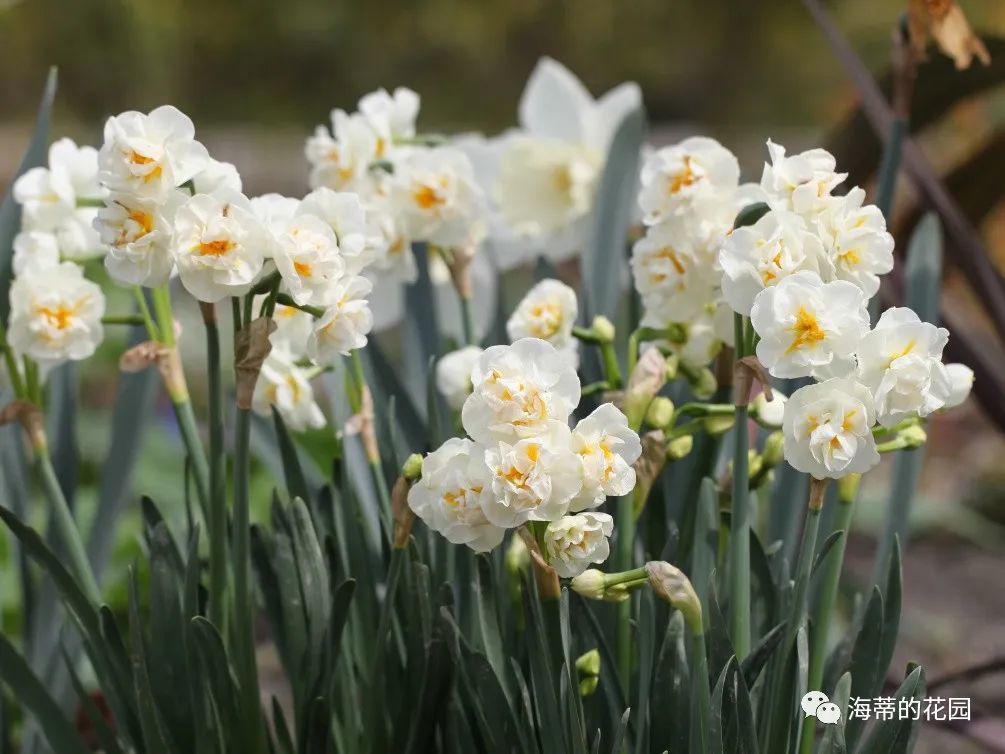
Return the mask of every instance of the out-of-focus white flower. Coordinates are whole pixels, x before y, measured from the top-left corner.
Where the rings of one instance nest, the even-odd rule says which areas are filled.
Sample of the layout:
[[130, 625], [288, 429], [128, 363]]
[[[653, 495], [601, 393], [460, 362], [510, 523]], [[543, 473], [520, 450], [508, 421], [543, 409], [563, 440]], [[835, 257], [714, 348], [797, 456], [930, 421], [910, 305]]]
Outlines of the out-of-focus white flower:
[[823, 282], [815, 273], [803, 271], [790, 275], [774, 286], [765, 289], [755, 298], [751, 312], [751, 323], [761, 339], [756, 346], [757, 357], [774, 377], [795, 377], [812, 376], [819, 379], [847, 374], [854, 366], [854, 354], [870, 325], [864, 296], [860, 288], [845, 281]]
[[300, 205], [300, 200], [275, 193], [270, 193], [251, 198], [250, 203], [255, 215], [266, 228], [277, 239], [287, 228], [290, 220], [294, 217]]
[[395, 141], [414, 138], [416, 131], [416, 121], [420, 107], [420, 97], [416, 92], [404, 87], [397, 87], [391, 95], [386, 89], [381, 89], [363, 96], [358, 102], [358, 110], [383, 144], [378, 143], [377, 149], [378, 157], [382, 156]]
[[318, 126], [313, 136], [308, 139], [304, 153], [312, 166], [310, 181], [312, 188], [326, 187], [339, 191], [359, 191], [368, 195], [372, 190], [377, 177], [371, 167], [374, 161], [382, 159], [387, 144], [382, 142], [371, 127], [366, 117], [359, 113], [349, 114], [339, 108], [332, 111], [332, 132], [323, 126]]
[[314, 215], [298, 215], [290, 220], [285, 232], [280, 236], [274, 250], [273, 259], [285, 285], [294, 301], [302, 306], [306, 304], [324, 306], [334, 303], [336, 292], [332, 286], [344, 273], [345, 265], [339, 252], [337, 237], [327, 222]]
[[94, 228], [94, 223], [99, 209], [95, 207], [84, 207], [78, 209], [54, 230], [59, 246], [61, 255], [64, 259], [81, 261], [87, 259], [102, 256], [105, 250], [98, 233]]
[[592, 206], [601, 166], [601, 155], [583, 145], [566, 143], [558, 140], [538, 139], [526, 136], [513, 136], [500, 164], [499, 180], [495, 195], [502, 216], [517, 232], [535, 236], [551, 233], [561, 229], [587, 214]]
[[945, 365], [951, 387], [950, 394], [946, 401], [944, 408], [953, 408], [963, 403], [970, 394], [974, 380], [974, 371], [963, 363], [951, 363]]
[[706, 202], [721, 203], [724, 198], [731, 198], [739, 184], [739, 165], [734, 155], [713, 139], [705, 137], [691, 137], [673, 146], [663, 148], [649, 155], [642, 168], [639, 201], [646, 224], [654, 224], [675, 215], [701, 210], [701, 206]]
[[823, 244], [824, 254], [832, 268], [834, 277], [854, 283], [862, 289], [867, 298], [874, 296], [879, 287], [879, 276], [890, 272], [893, 268], [894, 238], [886, 231], [886, 222], [879, 208], [873, 205], [863, 205], [865, 194], [863, 189], [856, 187], [843, 197], [832, 197], [817, 218], [817, 228]]
[[173, 191], [164, 199], [143, 198], [128, 194], [113, 194], [106, 201], [106, 206], [99, 210], [94, 225], [102, 243], [108, 247], [105, 265], [111, 277], [124, 284], [157, 287], [167, 282], [174, 267], [174, 258], [172, 254], [173, 222], [176, 209], [187, 200], [183, 191]]
[[716, 269], [714, 247], [699, 223], [676, 216], [665, 222], [649, 227], [644, 237], [633, 245], [631, 264], [636, 288], [642, 297], [646, 311], [653, 311], [653, 317], [669, 322], [683, 322], [697, 314], [715, 299], [721, 276]]
[[207, 167], [210, 158], [204, 146], [195, 139], [194, 125], [188, 117], [172, 106], [161, 106], [147, 114], [131, 111], [109, 118], [104, 127], [104, 142], [99, 153], [99, 181], [111, 191], [149, 197], [162, 197], [191, 179]]
[[619, 496], [628, 494], [635, 487], [636, 475], [633, 466], [641, 454], [642, 449], [638, 434], [629, 427], [627, 417], [611, 403], [604, 403], [577, 424], [572, 433], [571, 447], [581, 461], [583, 485], [579, 495], [572, 501], [571, 510], [576, 511], [601, 505], [608, 496]]
[[339, 280], [333, 286], [331, 298], [334, 302], [315, 323], [307, 344], [307, 355], [318, 364], [330, 364], [340, 356], [348, 355], [351, 351], [365, 346], [374, 320], [366, 298], [372, 289], [372, 284], [366, 278], [350, 275]]
[[38, 167], [28, 170], [15, 181], [13, 188], [14, 199], [22, 206], [22, 224], [25, 229], [55, 231], [75, 215], [77, 201], [83, 199], [100, 199], [104, 194], [97, 182], [97, 150], [88, 146], [78, 147], [72, 140], [65, 138], [52, 143], [48, 153], [48, 167]]
[[469, 241], [484, 212], [482, 191], [475, 181], [472, 164], [463, 152], [450, 147], [416, 148], [396, 168], [392, 189], [392, 199], [401, 215], [406, 234], [413, 239], [447, 247], [462, 246]]
[[558, 280], [552, 279], [543, 279], [531, 288], [518, 305], [507, 322], [506, 329], [511, 342], [526, 337], [532, 337], [547, 341], [560, 350], [576, 347], [577, 342], [572, 335], [578, 312], [578, 305], [575, 290]]
[[851, 473], [863, 473], [879, 463], [879, 456], [871, 430], [876, 418], [870, 389], [851, 378], [834, 378], [823, 382], [806, 386], [794, 392], [785, 405], [783, 426], [785, 459], [797, 470], [818, 478], [839, 478]]
[[813, 149], [787, 157], [785, 148], [768, 140], [767, 145], [771, 162], [764, 165], [760, 186], [767, 196], [767, 201], [772, 208], [789, 210], [806, 217], [811, 217], [826, 207], [833, 189], [845, 180], [848, 174], [836, 173], [836, 159], [824, 149]]
[[[646, 309], [641, 322], [642, 326], [660, 329], [666, 328], [672, 324], [680, 328], [683, 334], [683, 340], [666, 340], [661, 343], [675, 354], [686, 364], [699, 368], [708, 365], [721, 350], [723, 339], [716, 321], [717, 309], [716, 304], [708, 304], [685, 321], [677, 321], [667, 316], [666, 308], [657, 302]], [[729, 310], [729, 329], [732, 329], [733, 312]]]
[[503, 345], [487, 348], [470, 373], [474, 389], [462, 407], [462, 423], [469, 436], [481, 443], [512, 442], [545, 432], [553, 420], [565, 423], [580, 399], [580, 382], [575, 370], [551, 344], [537, 338], [523, 338], [508, 346]]
[[587, 512], [568, 516], [549, 523], [544, 535], [544, 550], [548, 562], [561, 578], [573, 578], [581, 574], [591, 565], [605, 562], [610, 554], [609, 538], [613, 532], [614, 522], [610, 514]]
[[16, 236], [13, 242], [12, 270], [15, 276], [58, 266], [60, 262], [60, 256], [57, 238], [50, 233], [39, 231], [23, 231]]
[[197, 300], [212, 303], [227, 297], [243, 295], [248, 292], [262, 268], [266, 256], [271, 256], [273, 239], [255, 214], [248, 199], [240, 194], [221, 191], [214, 195], [198, 194], [187, 200], [176, 212], [174, 225], [175, 229], [172, 251], [183, 285]]
[[570, 501], [580, 492], [582, 472], [579, 460], [570, 448], [571, 438], [569, 427], [562, 421], [549, 421], [541, 434], [520, 440], [513, 444], [502, 442], [494, 443], [486, 448], [484, 462], [488, 469], [489, 480], [481, 494], [481, 506], [489, 521], [500, 527], [517, 527], [528, 521], [555, 521], [568, 511]]
[[787, 400], [786, 396], [778, 390], [773, 390], [772, 400], [768, 400], [766, 395], [762, 392], [757, 395], [752, 404], [751, 409], [757, 420], [761, 425], [773, 428], [782, 428], [785, 409]]
[[467, 346], [446, 354], [437, 362], [435, 374], [437, 388], [444, 397], [449, 407], [455, 410], [460, 410], [468, 396], [472, 391], [472, 370], [476, 365], [484, 350], [477, 346]]
[[212, 194], [222, 190], [239, 193], [243, 191], [242, 179], [236, 167], [231, 163], [219, 161], [210, 158], [204, 168], [191, 179], [196, 194]]
[[914, 413], [923, 417], [945, 406], [952, 394], [952, 383], [941, 358], [949, 334], [947, 330], [922, 321], [913, 310], [903, 307], [893, 307], [882, 313], [874, 329], [863, 337], [857, 350], [859, 378], [873, 393], [879, 422], [887, 427]]
[[14, 279], [10, 289], [11, 312], [8, 333], [9, 344], [17, 353], [30, 357], [43, 366], [52, 367], [69, 360], [82, 360], [91, 356], [103, 338], [102, 318], [105, 308], [105, 299], [99, 286], [83, 277], [80, 267], [71, 262], [64, 262], [54, 266], [28, 272]]
[[397, 218], [386, 200], [382, 200], [378, 203], [372, 201], [367, 208], [368, 225], [370, 230], [369, 244], [373, 249], [373, 260], [369, 266], [380, 278], [400, 283], [413, 283], [417, 278], [418, 270], [410, 239], [401, 228], [402, 223]]
[[421, 477], [410, 489], [407, 500], [410, 508], [431, 529], [439, 533], [454, 544], [465, 544], [477, 552], [486, 552], [502, 543], [505, 529], [489, 523], [480, 502], [488, 477], [488, 470], [484, 458], [484, 450], [467, 439], [451, 438], [423, 459]]
[[337, 240], [338, 250], [344, 262], [347, 274], [356, 275], [374, 260], [376, 242], [370, 238], [371, 231], [368, 226], [366, 211], [358, 195], [346, 192], [338, 192], [323, 187], [313, 191], [302, 200], [296, 212], [297, 216], [312, 215], [319, 218], [329, 225]]
[[273, 349], [263, 363], [255, 388], [252, 401], [252, 407], [255, 412], [266, 417], [271, 416], [271, 407], [275, 407], [285, 423], [291, 430], [300, 432], [310, 429], [323, 427], [326, 423], [325, 417], [314, 397], [314, 393], [305, 368], [297, 366], [293, 357], [282, 350]]
[[761, 290], [777, 284], [788, 276], [804, 269], [819, 274], [823, 251], [822, 246], [816, 234], [810, 232], [801, 217], [793, 213], [783, 210], [768, 212], [753, 225], [735, 229], [726, 239], [719, 256], [719, 261], [723, 271], [722, 290], [725, 300], [735, 312], [748, 316], [755, 297]]

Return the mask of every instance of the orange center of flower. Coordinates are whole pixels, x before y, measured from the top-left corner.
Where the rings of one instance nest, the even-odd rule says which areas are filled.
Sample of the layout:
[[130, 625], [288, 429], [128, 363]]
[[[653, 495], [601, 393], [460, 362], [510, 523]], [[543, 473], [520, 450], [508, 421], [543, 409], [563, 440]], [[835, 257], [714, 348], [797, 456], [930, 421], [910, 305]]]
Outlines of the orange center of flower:
[[230, 240], [224, 239], [217, 240], [200, 243], [198, 248], [200, 256], [214, 256], [218, 257], [226, 255], [234, 248], [234, 244]]
[[793, 340], [785, 353], [791, 353], [806, 346], [811, 345], [822, 340], [826, 337], [815, 316], [804, 308], [800, 307], [797, 313], [795, 324], [790, 328], [794, 335]]
[[445, 199], [438, 194], [434, 187], [427, 185], [423, 185], [414, 190], [413, 197], [415, 202], [421, 209], [428, 210], [441, 206], [445, 203]]
[[297, 274], [302, 277], [310, 277], [312, 273], [312, 266], [308, 263], [294, 261], [294, 268]]
[[65, 330], [71, 325], [73, 317], [75, 313], [74, 309], [61, 304], [55, 308], [45, 307], [39, 307], [38, 313], [46, 319], [48, 324], [61, 331]]
[[686, 187], [692, 186], [697, 181], [697, 177], [691, 166], [691, 157], [684, 157], [684, 168], [670, 178], [668, 188], [669, 194], [676, 194]]

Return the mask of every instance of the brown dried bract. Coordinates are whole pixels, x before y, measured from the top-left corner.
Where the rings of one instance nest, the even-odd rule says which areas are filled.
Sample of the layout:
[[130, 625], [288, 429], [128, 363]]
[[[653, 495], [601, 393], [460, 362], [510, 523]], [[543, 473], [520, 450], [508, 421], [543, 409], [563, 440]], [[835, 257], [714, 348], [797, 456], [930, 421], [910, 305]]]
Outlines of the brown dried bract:
[[120, 356], [119, 365], [120, 370], [127, 373], [137, 373], [155, 364], [160, 373], [166, 389], [173, 401], [185, 400], [188, 396], [187, 386], [179, 352], [176, 346], [169, 346], [153, 341], [145, 341], [129, 349]]
[[236, 402], [240, 409], [247, 410], [251, 408], [255, 386], [263, 363], [271, 351], [269, 336], [276, 328], [275, 322], [269, 317], [264, 316], [255, 319], [236, 333], [234, 342], [236, 383]]
[[737, 361], [734, 366], [734, 390], [735, 394], [734, 401], [735, 405], [741, 406], [749, 404], [751, 390], [753, 383], [759, 382], [767, 400], [773, 400], [773, 393], [769, 375], [763, 366], [755, 356], [748, 356]]
[[415, 515], [408, 504], [407, 499], [412, 483], [403, 476], [399, 476], [394, 485], [391, 493], [392, 513], [394, 525], [393, 545], [395, 549], [404, 549], [407, 545], [414, 523]]
[[44, 449], [47, 445], [43, 417], [39, 408], [31, 402], [23, 400], [14, 400], [0, 411], [0, 425], [8, 424], [15, 421], [21, 424], [25, 430], [34, 449]]
[[533, 533], [528, 526], [524, 525], [517, 530], [519, 535], [526, 545], [531, 558], [540, 596], [545, 599], [559, 599], [561, 591], [558, 574], [547, 562]]
[[941, 51], [953, 60], [957, 70], [969, 68], [975, 56], [984, 65], [990, 64], [990, 54], [982, 41], [974, 33], [964, 12], [955, 0], [909, 0], [908, 11], [908, 24], [911, 41], [911, 49], [916, 60], [926, 60], [927, 39], [929, 35], [935, 40]]

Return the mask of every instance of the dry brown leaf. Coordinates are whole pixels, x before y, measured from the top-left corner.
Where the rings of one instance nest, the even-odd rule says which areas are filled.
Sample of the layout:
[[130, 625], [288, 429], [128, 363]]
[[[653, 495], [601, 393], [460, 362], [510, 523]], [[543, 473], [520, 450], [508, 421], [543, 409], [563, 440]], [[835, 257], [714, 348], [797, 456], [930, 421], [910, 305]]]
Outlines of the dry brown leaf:
[[908, 11], [908, 23], [912, 51], [916, 60], [925, 60], [927, 39], [929, 35], [933, 38], [941, 51], [953, 60], [957, 70], [969, 68], [975, 56], [984, 65], [990, 64], [990, 55], [985, 45], [974, 32], [963, 10], [955, 0], [909, 0]]
[[234, 345], [236, 381], [236, 401], [239, 408], [246, 410], [251, 408], [254, 391], [262, 364], [272, 350], [269, 336], [276, 328], [275, 322], [269, 317], [262, 316], [256, 319], [236, 333]]

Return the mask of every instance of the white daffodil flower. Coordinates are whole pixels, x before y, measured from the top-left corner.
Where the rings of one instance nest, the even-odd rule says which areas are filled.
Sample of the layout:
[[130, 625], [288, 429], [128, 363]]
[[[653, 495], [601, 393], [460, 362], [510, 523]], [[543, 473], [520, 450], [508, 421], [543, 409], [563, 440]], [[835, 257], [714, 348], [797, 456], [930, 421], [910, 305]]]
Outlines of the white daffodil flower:
[[823, 259], [823, 248], [817, 235], [809, 231], [803, 219], [794, 213], [782, 210], [768, 212], [753, 225], [739, 228], [728, 235], [719, 254], [719, 262], [723, 270], [722, 285], [723, 297], [735, 312], [749, 316], [754, 299], [761, 291], [800, 271], [820, 272]]
[[558, 280], [545, 278], [532, 287], [520, 302], [507, 322], [506, 326], [507, 334], [512, 342], [525, 337], [532, 337], [547, 341], [559, 350], [576, 349], [578, 343], [571, 334], [578, 314], [578, 306], [576, 294], [572, 288]]
[[195, 194], [213, 194], [222, 190], [239, 193], [243, 191], [242, 179], [236, 167], [231, 163], [219, 161], [210, 158], [203, 169], [191, 179]]
[[404, 231], [412, 239], [446, 247], [462, 246], [469, 242], [484, 213], [482, 192], [475, 181], [473, 168], [469, 159], [463, 152], [450, 147], [416, 148], [396, 168], [392, 188], [392, 199], [402, 218]]
[[318, 126], [313, 136], [306, 141], [305, 154], [311, 165], [310, 184], [312, 188], [326, 187], [338, 191], [358, 191], [366, 196], [373, 191], [377, 176], [371, 168], [374, 162], [382, 159], [388, 145], [379, 138], [364, 115], [359, 113], [350, 114], [340, 109], [334, 109], [331, 114], [332, 132], [323, 126]]
[[389, 201], [385, 198], [370, 202], [366, 208], [369, 231], [368, 242], [372, 250], [373, 260], [368, 267], [375, 277], [399, 283], [412, 283], [417, 279], [418, 269], [410, 238], [406, 234], [402, 227], [403, 223], [395, 215]]
[[12, 269], [15, 277], [41, 270], [58, 266], [60, 262], [60, 252], [57, 238], [52, 233], [31, 230], [18, 233], [13, 242]]
[[166, 198], [156, 199], [139, 197], [131, 194], [113, 194], [106, 199], [106, 205], [98, 211], [94, 224], [101, 241], [108, 249], [105, 259], [105, 266], [111, 277], [122, 284], [155, 287], [165, 284], [169, 279], [174, 268], [174, 257], [172, 253], [173, 226], [175, 211], [188, 199], [183, 191], [172, 191]]
[[812, 376], [819, 379], [845, 375], [854, 368], [854, 355], [863, 337], [868, 331], [869, 321], [865, 298], [860, 288], [845, 281], [823, 282], [815, 273], [803, 271], [789, 276], [758, 294], [751, 309], [751, 322], [760, 339], [756, 348], [756, 356], [774, 377]]
[[255, 215], [276, 240], [283, 234], [300, 206], [300, 200], [275, 193], [269, 193], [249, 199]]
[[28, 170], [16, 180], [13, 186], [13, 195], [16, 202], [22, 206], [22, 224], [25, 229], [55, 232], [75, 217], [78, 199], [99, 199], [105, 194], [97, 182], [98, 165], [97, 152], [94, 148], [87, 146], [78, 147], [71, 139], [65, 138], [53, 142], [48, 153], [48, 167], [38, 167]]
[[863, 337], [857, 350], [859, 379], [873, 392], [879, 423], [889, 426], [908, 416], [916, 414], [923, 417], [945, 406], [949, 400], [952, 392], [952, 382], [941, 359], [949, 334], [947, 330], [922, 321], [913, 310], [903, 307], [894, 307], [883, 312], [874, 328]]
[[868, 388], [852, 378], [834, 378], [823, 382], [806, 386], [794, 392], [785, 404], [783, 425], [785, 458], [796, 470], [810, 474], [817, 478], [839, 478], [851, 473], [863, 473], [877, 464], [880, 459], [872, 432], [875, 416], [872, 394]]
[[340, 356], [348, 355], [352, 350], [364, 347], [373, 324], [373, 318], [367, 298], [372, 289], [371, 281], [359, 276], [347, 276], [337, 281], [333, 286], [331, 298], [334, 302], [315, 323], [307, 344], [307, 352], [310, 359], [321, 365], [333, 363]]
[[367, 212], [358, 194], [346, 192], [338, 192], [323, 187], [310, 192], [301, 202], [295, 214], [299, 216], [312, 215], [319, 218], [329, 225], [337, 240], [338, 251], [345, 265], [345, 272], [349, 275], [357, 275], [374, 260], [377, 244], [368, 225]]
[[358, 111], [377, 135], [378, 139], [383, 140], [385, 146], [378, 146], [377, 151], [382, 154], [397, 141], [415, 138], [416, 122], [420, 107], [420, 96], [412, 90], [404, 87], [397, 87], [391, 95], [386, 89], [380, 89], [363, 96], [358, 103]]
[[306, 305], [326, 306], [334, 303], [334, 283], [345, 274], [345, 264], [339, 251], [338, 240], [330, 225], [319, 217], [312, 215], [298, 215], [290, 220], [284, 233], [280, 235], [274, 249], [273, 260], [290, 295], [297, 304]]
[[760, 425], [778, 429], [783, 426], [785, 407], [788, 399], [782, 392], [776, 389], [773, 393], [772, 400], [768, 400], [766, 395], [762, 392], [757, 395], [752, 404], [751, 411]]
[[[660, 329], [675, 325], [683, 332], [684, 338], [680, 341], [665, 340], [660, 343], [677, 355], [684, 363], [698, 368], [707, 366], [719, 352], [724, 341], [717, 318], [718, 307], [714, 304], [707, 304], [700, 310], [685, 321], [678, 321], [667, 316], [667, 310], [661, 301], [649, 301], [640, 325]], [[733, 325], [733, 312], [726, 307], [721, 307], [728, 311], [728, 327], [731, 333]]]
[[484, 450], [468, 439], [451, 438], [423, 459], [421, 477], [410, 489], [407, 498], [409, 507], [429, 528], [439, 533], [452, 543], [466, 545], [476, 552], [486, 552], [498, 546], [503, 540], [506, 529], [490, 524], [481, 506], [481, 497], [488, 478], [488, 469], [484, 460]]
[[176, 210], [172, 251], [183, 285], [197, 300], [213, 303], [228, 297], [247, 294], [261, 270], [265, 259], [272, 254], [273, 238], [255, 214], [249, 200], [241, 194], [222, 191], [214, 195], [196, 194]]
[[515, 135], [507, 141], [505, 152], [500, 162], [499, 179], [494, 195], [503, 218], [520, 234], [542, 236], [561, 230], [587, 214], [591, 209], [602, 164], [601, 154], [580, 144], [570, 144], [559, 140], [543, 139], [522, 135]]
[[103, 338], [102, 318], [105, 310], [105, 298], [99, 286], [83, 277], [82, 268], [71, 262], [64, 262], [55, 266], [34, 270], [15, 278], [10, 289], [10, 319], [8, 329], [8, 342], [15, 352], [30, 357], [44, 367], [53, 367], [68, 360], [77, 361], [91, 357]]
[[739, 165], [735, 156], [715, 140], [707, 137], [691, 137], [675, 145], [659, 149], [648, 156], [642, 166], [639, 204], [644, 214], [644, 223], [654, 224], [679, 214], [704, 211], [702, 206], [707, 203], [714, 207], [721, 204], [724, 199], [731, 199], [739, 184]]
[[472, 372], [483, 352], [482, 348], [471, 345], [451, 352], [440, 358], [436, 365], [435, 376], [437, 389], [444, 397], [448, 405], [451, 409], [459, 411], [472, 391]]
[[570, 501], [579, 493], [583, 481], [580, 461], [571, 449], [571, 435], [568, 427], [563, 421], [550, 421], [539, 435], [519, 440], [514, 444], [499, 442], [486, 447], [484, 461], [488, 471], [488, 481], [482, 491], [480, 501], [482, 509], [489, 521], [497, 526], [508, 528], [519, 526], [529, 521], [554, 521], [567, 513]]
[[587, 512], [563, 517], [549, 524], [544, 535], [544, 550], [548, 562], [561, 578], [573, 578], [580, 575], [591, 565], [605, 562], [610, 554], [609, 538], [613, 532], [614, 522], [610, 514]]
[[945, 366], [951, 386], [950, 394], [946, 401], [944, 408], [953, 408], [963, 403], [970, 394], [974, 380], [974, 371], [963, 363], [950, 363]]
[[863, 189], [856, 187], [843, 197], [831, 197], [817, 218], [816, 225], [823, 244], [824, 253], [833, 271], [833, 277], [854, 283], [860, 287], [867, 298], [871, 298], [879, 289], [879, 276], [890, 272], [893, 268], [894, 238], [886, 231], [886, 222], [879, 208], [873, 205], [863, 205], [865, 194]]
[[633, 465], [642, 454], [641, 442], [637, 433], [629, 427], [627, 416], [611, 403], [604, 403], [579, 422], [572, 431], [571, 447], [580, 459], [582, 474], [582, 489], [570, 506], [573, 512], [601, 505], [608, 496], [619, 496], [628, 494], [635, 487], [636, 475]]
[[462, 406], [462, 423], [469, 436], [480, 443], [513, 442], [547, 431], [552, 421], [566, 422], [580, 399], [580, 382], [575, 370], [553, 345], [537, 338], [523, 338], [508, 346], [500, 345], [486, 349], [471, 372], [473, 390]]
[[204, 146], [195, 139], [194, 125], [188, 117], [173, 106], [161, 106], [147, 114], [131, 111], [109, 118], [104, 127], [104, 141], [98, 156], [100, 182], [111, 191], [147, 197], [164, 197], [172, 190], [192, 179], [208, 166], [210, 158]]
[[313, 389], [308, 378], [308, 371], [295, 363], [296, 358], [280, 349], [274, 348], [263, 363], [255, 387], [252, 400], [252, 409], [261, 416], [270, 417], [272, 406], [276, 408], [285, 423], [291, 430], [299, 432], [324, 427], [327, 421], [315, 399]]
[[644, 237], [633, 245], [631, 264], [636, 289], [642, 297], [645, 310], [665, 322], [682, 322], [696, 315], [716, 298], [721, 275], [716, 268], [716, 256], [717, 242], [709, 238], [701, 224], [681, 216], [673, 216], [666, 221], [649, 227]]
[[825, 208], [834, 188], [845, 180], [847, 174], [836, 172], [836, 162], [834, 156], [822, 149], [813, 149], [787, 157], [785, 148], [768, 140], [767, 145], [771, 162], [765, 163], [760, 184], [772, 209], [790, 210], [809, 219]]

